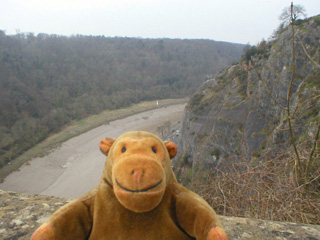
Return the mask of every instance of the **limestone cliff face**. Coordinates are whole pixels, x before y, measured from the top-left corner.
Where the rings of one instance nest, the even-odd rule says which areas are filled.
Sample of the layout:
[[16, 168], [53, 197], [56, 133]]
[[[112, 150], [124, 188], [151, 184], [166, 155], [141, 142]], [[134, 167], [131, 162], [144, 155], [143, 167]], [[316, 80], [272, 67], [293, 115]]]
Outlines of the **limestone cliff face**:
[[[243, 63], [231, 66], [223, 70], [216, 78], [206, 81], [193, 96], [188, 103], [182, 124], [181, 139], [179, 144], [180, 156], [184, 163], [203, 168], [220, 164], [230, 156], [234, 159], [250, 159], [257, 156], [264, 150], [276, 146], [286, 146], [288, 139], [286, 112], [274, 102], [268, 94], [252, 65]], [[301, 138], [312, 133], [316, 122], [319, 122], [320, 101], [318, 96], [320, 92], [320, 70], [307, 56], [303, 49], [301, 42], [312, 59], [319, 63], [320, 59], [319, 47], [320, 31], [320, 15], [315, 17], [301, 21], [295, 27], [295, 66], [290, 105], [293, 112], [296, 108], [295, 134]], [[293, 72], [292, 45], [292, 32], [289, 26], [274, 40], [263, 42], [258, 46], [256, 54], [251, 57], [257, 70], [275, 99], [282, 107], [287, 107], [287, 94]]]
[[[0, 239], [7, 240], [29, 240], [32, 234], [52, 213], [71, 200], [56, 197], [20, 194], [2, 191], [0, 189]], [[313, 240], [320, 239], [320, 226], [280, 222], [275, 222], [242, 218], [230, 217], [224, 217], [220, 216], [222, 223], [230, 239], [237, 240], [254, 240], [258, 239], [263, 240], [283, 239], [292, 240]]]

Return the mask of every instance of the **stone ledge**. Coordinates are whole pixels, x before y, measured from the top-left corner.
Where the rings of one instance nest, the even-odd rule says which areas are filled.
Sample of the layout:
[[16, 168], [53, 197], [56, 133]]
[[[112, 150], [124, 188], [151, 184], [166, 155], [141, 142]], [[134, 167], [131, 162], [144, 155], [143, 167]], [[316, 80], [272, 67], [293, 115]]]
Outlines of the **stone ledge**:
[[[28, 240], [36, 228], [41, 224], [56, 210], [71, 200], [67, 199], [56, 197], [14, 193], [0, 190], [0, 239], [7, 240]], [[236, 240], [240, 239], [249, 240], [272, 240], [276, 239], [299, 240], [315, 240], [320, 239], [320, 225], [308, 225], [283, 222], [277, 222], [242, 218], [221, 216], [221, 220], [230, 240]]]

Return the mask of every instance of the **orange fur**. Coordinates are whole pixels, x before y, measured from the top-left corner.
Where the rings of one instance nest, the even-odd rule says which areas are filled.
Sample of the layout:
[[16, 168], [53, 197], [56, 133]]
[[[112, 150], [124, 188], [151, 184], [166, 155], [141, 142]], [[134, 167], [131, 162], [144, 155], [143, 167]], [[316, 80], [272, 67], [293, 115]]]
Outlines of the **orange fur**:
[[171, 142], [164, 142], [153, 134], [145, 132], [128, 132], [117, 139], [109, 138], [103, 139], [100, 144], [100, 149], [102, 153], [108, 156], [103, 174], [97, 187], [85, 195], [64, 206], [51, 216], [44, 225], [39, 228], [33, 235], [32, 240], [86, 239], [95, 240], [105, 239], [120, 240], [124, 239], [133, 240], [139, 239], [158, 240], [189, 240], [193, 239], [206, 240], [227, 240], [227, 237], [214, 211], [201, 197], [182, 186], [178, 183], [172, 171], [170, 159], [177, 154], [177, 146]]
[[46, 223], [42, 225], [41, 225], [33, 235], [32, 234], [31, 240], [37, 240], [42, 239], [51, 240], [55, 240], [55, 235], [54, 231], [50, 225]]

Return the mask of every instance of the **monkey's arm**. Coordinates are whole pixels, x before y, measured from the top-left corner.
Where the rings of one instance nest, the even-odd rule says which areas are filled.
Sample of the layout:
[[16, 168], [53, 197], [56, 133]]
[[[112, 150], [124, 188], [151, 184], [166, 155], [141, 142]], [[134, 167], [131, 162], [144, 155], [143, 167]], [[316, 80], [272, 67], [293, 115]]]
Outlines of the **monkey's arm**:
[[206, 201], [196, 194], [192, 192], [187, 190], [179, 193], [176, 198], [176, 211], [178, 222], [180, 226], [187, 234], [199, 240], [229, 240], [221, 225], [216, 214], [212, 208], [208, 205]]
[[35, 231], [30, 240], [56, 240], [69, 239], [86, 240], [90, 233], [92, 225], [92, 220], [90, 206], [86, 200], [82, 201], [78, 199], [72, 202], [71, 202], [59, 209], [43, 224]]

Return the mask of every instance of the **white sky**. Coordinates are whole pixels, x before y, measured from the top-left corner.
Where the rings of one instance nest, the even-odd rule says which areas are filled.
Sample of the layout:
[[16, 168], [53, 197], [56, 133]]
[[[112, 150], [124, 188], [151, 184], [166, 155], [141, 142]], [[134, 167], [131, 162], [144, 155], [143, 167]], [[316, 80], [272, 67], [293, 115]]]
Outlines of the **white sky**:
[[[158, 38], [175, 38], [208, 39], [231, 42], [256, 44], [263, 39], [268, 39], [280, 24], [278, 17], [284, 8], [290, 6], [291, 0], [90, 0], [0, 0], [0, 29], [5, 30], [7, 34], [15, 34], [17, 29], [23, 32], [43, 33], [63, 35], [81, 34], [86, 35], [96, 35], [127, 37]], [[299, 4], [305, 7], [308, 17], [320, 14], [320, 0], [296, 0], [293, 4]]]

